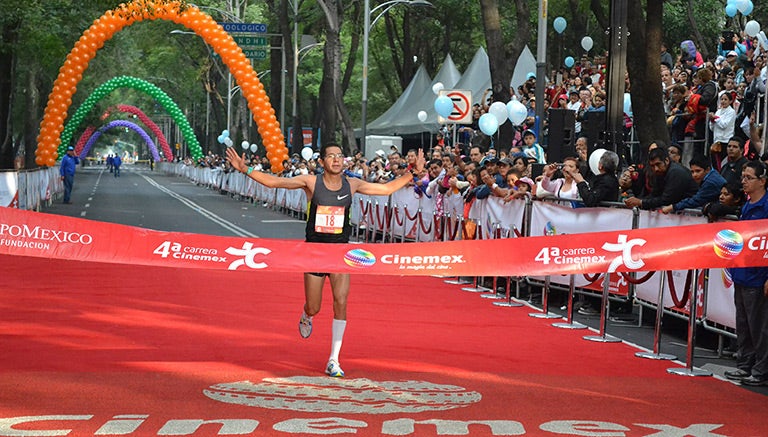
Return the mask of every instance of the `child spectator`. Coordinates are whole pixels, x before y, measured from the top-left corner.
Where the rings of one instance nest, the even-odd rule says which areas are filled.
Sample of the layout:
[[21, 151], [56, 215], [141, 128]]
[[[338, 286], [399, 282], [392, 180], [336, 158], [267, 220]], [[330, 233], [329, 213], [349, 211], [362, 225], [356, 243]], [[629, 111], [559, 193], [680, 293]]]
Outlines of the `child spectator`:
[[739, 216], [741, 208], [745, 200], [745, 195], [740, 185], [729, 183], [722, 187], [720, 193], [718, 201], [709, 203], [702, 208], [702, 213], [712, 222], [717, 220], [727, 215]]

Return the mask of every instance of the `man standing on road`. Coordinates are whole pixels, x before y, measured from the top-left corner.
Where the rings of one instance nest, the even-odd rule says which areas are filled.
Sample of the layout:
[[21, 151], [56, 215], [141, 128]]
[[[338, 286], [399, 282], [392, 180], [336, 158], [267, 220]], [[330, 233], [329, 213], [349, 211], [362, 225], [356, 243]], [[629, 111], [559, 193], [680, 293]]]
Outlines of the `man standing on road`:
[[62, 159], [60, 166], [60, 175], [64, 185], [64, 195], [63, 204], [71, 204], [70, 199], [77, 165], [79, 164], [79, 159], [75, 156], [73, 147], [69, 146], [65, 155]]
[[[358, 178], [350, 178], [343, 175], [344, 165], [344, 156], [339, 145], [331, 143], [323, 146], [320, 151], [319, 163], [325, 169], [321, 175], [300, 175], [290, 178], [282, 178], [258, 171], [246, 166], [245, 155], [239, 156], [233, 148], [227, 148], [226, 153], [227, 159], [234, 169], [244, 173], [257, 182], [270, 188], [303, 189], [310, 202], [307, 216], [306, 235], [306, 242], [335, 243], [348, 243], [352, 228], [350, 221], [352, 200], [356, 192], [368, 195], [388, 195], [406, 186], [415, 178], [423, 175], [425, 161], [423, 151], [419, 150], [417, 159], [407, 172], [387, 183], [370, 183]], [[331, 377], [343, 377], [344, 373], [339, 364], [339, 355], [347, 320], [346, 310], [350, 284], [350, 274], [336, 273], [304, 273], [305, 306], [299, 322], [299, 333], [304, 338], [309, 337], [312, 331], [312, 317], [319, 312], [322, 300], [322, 291], [326, 275], [329, 279], [333, 295], [334, 320], [332, 326], [332, 341], [331, 352], [325, 371]]]
[[121, 157], [117, 154], [113, 158], [114, 176], [116, 178], [120, 176], [120, 168], [122, 164], [122, 162]]

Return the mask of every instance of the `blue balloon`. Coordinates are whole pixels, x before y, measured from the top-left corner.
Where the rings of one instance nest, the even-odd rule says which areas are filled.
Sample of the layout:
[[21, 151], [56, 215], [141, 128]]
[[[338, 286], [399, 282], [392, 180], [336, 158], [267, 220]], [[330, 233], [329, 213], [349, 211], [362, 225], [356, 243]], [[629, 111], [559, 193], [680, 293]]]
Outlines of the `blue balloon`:
[[454, 105], [452, 100], [447, 96], [443, 95], [436, 98], [434, 104], [434, 108], [439, 115], [444, 118], [448, 118], [453, 111]]
[[725, 12], [728, 17], [733, 17], [737, 14], [738, 10], [737, 6], [732, 3], [725, 6]]
[[569, 68], [573, 66], [575, 62], [574, 58], [570, 56], [569, 56], [564, 59], [564, 65]]
[[224, 139], [225, 138], [229, 137], [229, 131], [225, 129], [226, 130], [223, 130], [221, 135]]
[[490, 136], [496, 133], [499, 125], [498, 120], [493, 114], [487, 113], [482, 115], [478, 120], [478, 125], [481, 131], [485, 134]]
[[567, 22], [563, 17], [559, 16], [554, 19], [553, 26], [555, 30], [558, 34], [562, 34], [565, 29], [567, 25]]
[[633, 115], [632, 108], [631, 97], [630, 93], [624, 93], [623, 112], [626, 114], [631, 117]]

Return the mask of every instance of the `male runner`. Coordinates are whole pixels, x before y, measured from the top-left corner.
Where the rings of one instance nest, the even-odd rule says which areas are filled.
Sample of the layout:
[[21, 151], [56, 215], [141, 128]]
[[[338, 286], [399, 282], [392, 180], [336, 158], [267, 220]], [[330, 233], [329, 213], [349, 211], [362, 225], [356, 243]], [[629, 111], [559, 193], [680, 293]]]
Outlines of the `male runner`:
[[[339, 145], [330, 143], [323, 146], [320, 151], [319, 162], [325, 171], [320, 175], [301, 175], [289, 178], [278, 177], [257, 171], [246, 165], [245, 155], [239, 156], [233, 148], [227, 148], [226, 153], [227, 159], [234, 168], [261, 184], [271, 188], [303, 189], [309, 200], [306, 233], [306, 242], [347, 243], [352, 229], [350, 221], [352, 200], [353, 195], [357, 192], [368, 195], [388, 195], [408, 185], [413, 179], [414, 175], [420, 175], [423, 171], [425, 162], [423, 151], [419, 149], [418, 158], [407, 173], [385, 184], [367, 182], [361, 179], [347, 177], [343, 175], [343, 166], [344, 156]], [[326, 275], [329, 279], [333, 295], [334, 320], [332, 326], [332, 343], [331, 352], [325, 373], [333, 377], [343, 377], [344, 373], [339, 364], [339, 355], [347, 320], [346, 309], [350, 285], [350, 275], [341, 273], [304, 273], [305, 305], [299, 324], [300, 335], [305, 338], [310, 336], [312, 329], [312, 317], [320, 311], [322, 299], [322, 290]]]

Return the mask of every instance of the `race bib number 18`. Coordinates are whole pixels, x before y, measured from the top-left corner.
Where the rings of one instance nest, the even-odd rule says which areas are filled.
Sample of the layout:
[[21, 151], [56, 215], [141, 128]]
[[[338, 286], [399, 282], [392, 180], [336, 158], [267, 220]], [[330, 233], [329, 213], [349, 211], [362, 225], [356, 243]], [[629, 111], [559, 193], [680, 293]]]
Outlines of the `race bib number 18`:
[[315, 227], [315, 231], [319, 233], [336, 234], [341, 234], [343, 229], [344, 221], [344, 207], [340, 206], [324, 206], [318, 205], [316, 212]]

